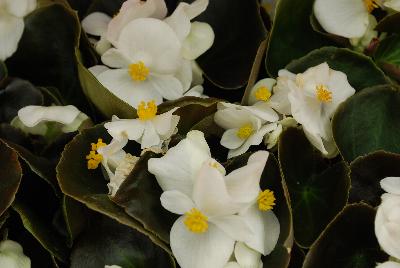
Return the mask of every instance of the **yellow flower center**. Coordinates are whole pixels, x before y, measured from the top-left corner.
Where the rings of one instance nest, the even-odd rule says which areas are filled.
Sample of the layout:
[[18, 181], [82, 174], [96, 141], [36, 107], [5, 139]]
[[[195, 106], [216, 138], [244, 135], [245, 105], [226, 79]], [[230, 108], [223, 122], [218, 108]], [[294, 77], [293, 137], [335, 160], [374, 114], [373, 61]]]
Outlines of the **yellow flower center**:
[[192, 208], [189, 212], [185, 213], [186, 219], [185, 217], [184, 223], [188, 229], [189, 230], [195, 233], [203, 233], [207, 231], [208, 227], [208, 218], [196, 208]]
[[266, 87], [265, 86], [261, 86], [256, 90], [254, 94], [257, 100], [264, 101], [268, 101], [272, 95], [270, 90]]
[[254, 131], [253, 126], [250, 124], [246, 124], [239, 128], [239, 129], [236, 134], [240, 139], [247, 139]]
[[102, 141], [103, 140], [99, 138], [97, 142], [98, 143], [91, 143], [91, 150], [89, 154], [87, 156], [86, 154], [87, 164], [87, 168], [90, 169], [94, 169], [98, 168], [99, 165], [103, 159], [102, 155], [97, 153], [97, 150], [102, 147], [106, 146], [107, 144]]
[[142, 81], [146, 80], [148, 76], [150, 71], [142, 61], [137, 62], [139, 63], [130, 64], [129, 67], [129, 73], [133, 81]]
[[271, 191], [267, 189], [266, 191], [260, 192], [257, 200], [258, 202], [258, 206], [261, 211], [267, 211], [272, 209], [275, 204], [275, 199], [273, 191]]
[[377, 0], [364, 0], [364, 3], [369, 13], [371, 13], [374, 9], [379, 7], [378, 3], [377, 5]]
[[332, 101], [332, 92], [328, 90], [328, 88], [324, 85], [318, 85], [316, 88], [316, 93], [317, 99], [321, 102], [327, 103]]
[[154, 100], [151, 101], [146, 104], [143, 100], [139, 105], [137, 111], [138, 118], [143, 121], [149, 120], [154, 118], [156, 116], [157, 112], [157, 105], [156, 105]]

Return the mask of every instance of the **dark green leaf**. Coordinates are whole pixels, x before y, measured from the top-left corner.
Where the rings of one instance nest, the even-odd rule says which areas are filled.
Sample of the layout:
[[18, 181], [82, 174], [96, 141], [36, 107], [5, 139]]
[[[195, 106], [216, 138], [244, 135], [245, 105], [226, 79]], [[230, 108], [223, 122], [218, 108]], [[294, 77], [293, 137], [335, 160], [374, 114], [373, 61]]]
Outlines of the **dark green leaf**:
[[351, 97], [339, 106], [333, 118], [332, 126], [334, 139], [342, 155], [346, 161], [351, 162], [359, 156], [365, 155], [380, 150], [396, 153], [400, 153], [400, 120], [400, 93], [398, 89], [391, 86], [378, 86], [365, 89], [361, 92]]
[[6, 77], [7, 79], [8, 71], [6, 65], [5, 66], [4, 62], [0, 61], [0, 86], [1, 84], [4, 80]]
[[286, 66], [290, 62], [305, 55], [311, 51], [320, 47], [331, 44], [324, 36], [319, 34], [313, 30], [310, 24], [310, 17], [314, 0], [280, 0], [277, 4], [272, 28], [267, 49], [266, 65], [268, 73], [273, 77], [277, 76], [278, 71]]
[[379, 31], [379, 32], [398, 33], [400, 33], [400, 29], [398, 26], [400, 23], [400, 13], [398, 12], [391, 15], [387, 16], [380, 21], [379, 22], [375, 29]]
[[374, 56], [376, 62], [388, 75], [397, 80], [400, 81], [400, 35], [392, 35], [385, 39], [380, 42]]
[[303, 247], [309, 247], [332, 219], [345, 205], [347, 201], [350, 182], [348, 175], [349, 171], [347, 165], [343, 162], [331, 164], [309, 143], [302, 130], [295, 128], [288, 128], [281, 135], [278, 148], [279, 152], [279, 160], [282, 172], [287, 185], [293, 210], [294, 232], [294, 236], [297, 243]]
[[300, 59], [292, 61], [288, 66], [287, 64], [286, 69], [294, 73], [300, 73], [305, 71], [309, 68], [325, 62], [327, 62], [330, 67], [335, 70], [340, 71], [345, 73], [350, 84], [358, 91], [368, 87], [390, 83], [390, 81], [369, 57], [350, 50], [349, 49], [332, 47], [324, 47], [313, 51]]
[[82, 204], [69, 197], [64, 195], [62, 201], [62, 205], [63, 215], [65, 222], [67, 230], [68, 236], [68, 246], [71, 247], [74, 241], [84, 228], [86, 221], [85, 213], [86, 211]]
[[377, 262], [383, 262], [387, 260], [387, 256], [381, 251], [374, 232], [374, 226], [375, 210], [370, 206], [360, 203], [361, 204], [348, 205], [329, 225], [313, 245], [307, 255], [302, 268], [336, 268], [340, 267], [347, 268], [375, 268]]

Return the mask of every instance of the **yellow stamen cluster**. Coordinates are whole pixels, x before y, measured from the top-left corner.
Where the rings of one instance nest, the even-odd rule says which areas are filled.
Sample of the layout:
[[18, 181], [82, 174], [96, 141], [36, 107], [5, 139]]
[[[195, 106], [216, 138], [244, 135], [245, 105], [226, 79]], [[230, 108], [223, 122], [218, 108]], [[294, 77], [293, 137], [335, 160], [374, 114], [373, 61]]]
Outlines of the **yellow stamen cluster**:
[[247, 139], [254, 131], [253, 126], [250, 124], [246, 124], [239, 128], [239, 129], [236, 134], [240, 139]]
[[258, 206], [261, 211], [267, 211], [272, 209], [275, 204], [275, 199], [273, 191], [271, 191], [267, 189], [266, 191], [260, 192], [257, 200], [258, 202]]
[[266, 87], [265, 86], [261, 86], [256, 90], [254, 94], [257, 100], [264, 101], [268, 101], [270, 98], [272, 94], [270, 90]]
[[208, 218], [196, 208], [192, 208], [189, 212], [185, 213], [186, 219], [185, 217], [184, 223], [188, 229], [189, 230], [195, 233], [203, 233], [207, 231], [208, 227]]
[[137, 112], [138, 118], [143, 121], [149, 120], [154, 118], [156, 116], [157, 112], [157, 105], [156, 105], [154, 100], [151, 101], [146, 103], [143, 101], [138, 105]]
[[369, 13], [371, 13], [374, 9], [379, 7], [378, 3], [377, 5], [377, 0], [364, 0], [364, 3]]
[[87, 162], [87, 168], [90, 169], [96, 169], [99, 165], [101, 162], [103, 158], [102, 155], [97, 153], [97, 150], [101, 147], [107, 146], [106, 145], [106, 143], [103, 143], [102, 139], [99, 138], [97, 142], [98, 143], [91, 143], [91, 149], [90, 153], [86, 156]]
[[141, 61], [137, 62], [139, 63], [130, 64], [129, 67], [129, 73], [133, 81], [142, 81], [146, 80], [148, 76], [150, 71], [148, 67]]
[[318, 85], [316, 88], [316, 95], [317, 99], [321, 102], [327, 103], [332, 101], [332, 92], [324, 85]]

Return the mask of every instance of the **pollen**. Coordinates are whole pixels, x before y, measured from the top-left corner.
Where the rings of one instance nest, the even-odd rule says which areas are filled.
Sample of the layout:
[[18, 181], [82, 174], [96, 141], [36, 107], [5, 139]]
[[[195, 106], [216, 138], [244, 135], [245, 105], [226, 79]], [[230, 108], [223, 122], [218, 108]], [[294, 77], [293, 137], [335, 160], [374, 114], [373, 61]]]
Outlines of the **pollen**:
[[316, 95], [317, 99], [321, 102], [327, 103], [332, 101], [332, 92], [324, 85], [318, 85], [316, 88]]
[[184, 223], [188, 229], [189, 230], [195, 233], [203, 233], [207, 231], [208, 227], [208, 218], [201, 212], [197, 209], [196, 208], [192, 208], [189, 212], [185, 213], [186, 219], [185, 217]]
[[102, 155], [97, 153], [97, 150], [102, 147], [106, 146], [106, 143], [103, 142], [102, 139], [98, 139], [98, 142], [96, 143], [91, 143], [91, 150], [88, 155], [86, 155], [87, 164], [87, 168], [90, 169], [97, 169], [99, 165], [103, 159]]
[[148, 67], [147, 68], [143, 61], [139, 61], [138, 63], [130, 64], [129, 67], [129, 73], [133, 81], [144, 81], [146, 80], [148, 76], [150, 71]]
[[236, 134], [240, 139], [246, 139], [250, 136], [251, 136], [254, 131], [253, 126], [250, 124], [246, 124], [239, 128], [239, 129]]
[[157, 112], [157, 105], [156, 105], [154, 100], [147, 102], [147, 103], [143, 101], [139, 104], [137, 110], [138, 119], [144, 121], [152, 119], [156, 116]]
[[378, 3], [377, 5], [377, 0], [364, 0], [364, 3], [369, 13], [371, 13], [374, 9], [379, 7]]
[[257, 198], [258, 204], [258, 206], [261, 211], [268, 211], [272, 209], [275, 204], [275, 199], [273, 191], [267, 189], [259, 193], [258, 200]]
[[272, 94], [270, 90], [266, 87], [264, 86], [260, 86], [254, 93], [254, 94], [257, 100], [264, 101], [268, 101], [270, 98]]

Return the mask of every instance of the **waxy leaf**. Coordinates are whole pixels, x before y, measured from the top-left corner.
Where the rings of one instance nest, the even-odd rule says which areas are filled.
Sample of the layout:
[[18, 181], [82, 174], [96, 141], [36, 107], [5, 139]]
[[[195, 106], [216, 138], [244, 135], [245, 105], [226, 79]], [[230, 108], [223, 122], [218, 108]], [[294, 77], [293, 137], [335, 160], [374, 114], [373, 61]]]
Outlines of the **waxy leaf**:
[[279, 160], [283, 176], [287, 185], [293, 210], [294, 236], [297, 243], [302, 247], [309, 247], [332, 219], [346, 205], [350, 183], [348, 166], [343, 162], [339, 162], [331, 164], [309, 143], [302, 130], [297, 128], [289, 128], [281, 134], [278, 148], [279, 152]]
[[7, 68], [4, 62], [0, 61], [0, 86], [1, 84], [6, 77], [7, 79], [8, 72]]
[[76, 238], [80, 234], [84, 227], [86, 222], [86, 210], [83, 204], [73, 199], [68, 196], [64, 195], [62, 198], [62, 210], [68, 235], [68, 246], [71, 247], [73, 243]]
[[361, 92], [351, 97], [346, 101], [340, 105], [335, 114], [332, 121], [333, 135], [340, 152], [345, 160], [350, 162], [360, 156], [365, 155], [380, 150], [396, 153], [400, 153], [400, 120], [400, 90], [391, 86], [378, 86], [365, 89]]
[[301, 58], [293, 61], [286, 66], [286, 69], [294, 73], [301, 73], [305, 71], [309, 68], [318, 65], [322, 63], [327, 62], [330, 68], [345, 73], [350, 84], [354, 88], [359, 91], [367, 87], [386, 84], [390, 83], [390, 81], [380, 69], [375, 64], [369, 57], [350, 50], [349, 49], [332, 47], [324, 47], [313, 51]]
[[398, 12], [391, 15], [385, 17], [381, 20], [379, 22], [375, 29], [380, 32], [396, 33], [400, 33], [400, 29], [398, 26], [400, 23], [400, 13]]
[[371, 268], [376, 267], [376, 262], [383, 262], [387, 260], [387, 255], [381, 251], [374, 232], [375, 209], [365, 204], [361, 203], [346, 206], [343, 210], [329, 225], [310, 249], [303, 264], [302, 268], [319, 268], [356, 267]]
[[386, 38], [380, 42], [374, 56], [376, 62], [388, 75], [397, 80], [400, 81], [400, 35], [395, 34]]

